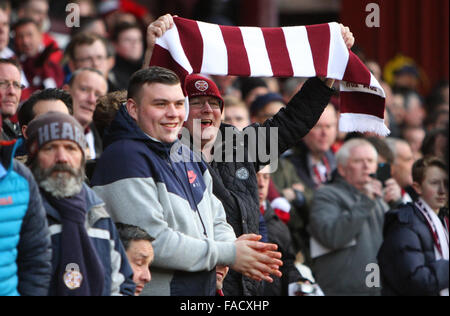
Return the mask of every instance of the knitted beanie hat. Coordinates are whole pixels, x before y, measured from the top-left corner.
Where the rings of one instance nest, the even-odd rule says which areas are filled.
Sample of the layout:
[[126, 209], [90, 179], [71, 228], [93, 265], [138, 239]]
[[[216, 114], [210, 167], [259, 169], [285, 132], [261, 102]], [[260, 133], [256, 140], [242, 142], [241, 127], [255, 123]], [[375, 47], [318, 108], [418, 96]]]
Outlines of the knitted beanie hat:
[[36, 155], [42, 146], [49, 142], [57, 140], [67, 140], [72, 141], [78, 145], [84, 155], [87, 144], [86, 141], [83, 128], [74, 117], [60, 112], [48, 112], [32, 120], [28, 126], [27, 131], [28, 138], [26, 144], [29, 156], [29, 159], [33, 159]]

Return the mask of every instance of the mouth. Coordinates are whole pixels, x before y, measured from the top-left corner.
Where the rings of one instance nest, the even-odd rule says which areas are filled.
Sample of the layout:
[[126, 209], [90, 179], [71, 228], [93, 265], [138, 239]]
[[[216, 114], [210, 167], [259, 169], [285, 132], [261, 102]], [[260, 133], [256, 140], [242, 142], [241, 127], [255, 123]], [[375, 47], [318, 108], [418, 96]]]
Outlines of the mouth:
[[166, 128], [173, 129], [177, 127], [178, 127], [178, 123], [174, 122], [176, 123], [162, 123], [161, 125]]
[[209, 119], [202, 119], [201, 122], [201, 127], [203, 128], [207, 128], [213, 125], [213, 121]]

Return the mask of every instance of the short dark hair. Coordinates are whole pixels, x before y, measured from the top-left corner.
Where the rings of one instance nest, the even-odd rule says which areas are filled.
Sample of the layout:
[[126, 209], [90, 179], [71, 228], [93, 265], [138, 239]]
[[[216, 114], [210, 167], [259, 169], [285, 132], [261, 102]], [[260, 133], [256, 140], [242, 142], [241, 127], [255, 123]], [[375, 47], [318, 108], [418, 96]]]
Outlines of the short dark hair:
[[131, 241], [135, 241], [146, 240], [150, 242], [154, 241], [154, 238], [149, 235], [148, 233], [139, 227], [132, 225], [121, 223], [115, 223], [116, 227], [118, 231], [120, 238], [124, 246], [125, 250], [129, 250], [128, 249], [130, 245]]
[[116, 43], [118, 40], [121, 33], [128, 30], [133, 29], [138, 29], [142, 34], [142, 30], [138, 23], [122, 22], [121, 22], [114, 26], [113, 32], [111, 36], [111, 40]]
[[85, 32], [83, 32], [76, 34], [71, 40], [65, 50], [65, 55], [71, 60], [75, 60], [75, 51], [76, 47], [83, 45], [91, 45], [95, 43], [97, 41], [101, 41], [105, 47], [107, 52], [108, 58], [110, 55], [109, 44], [108, 40], [98, 34]]
[[137, 98], [142, 87], [145, 84], [159, 83], [169, 85], [175, 85], [180, 83], [179, 77], [172, 71], [168, 69], [157, 66], [153, 66], [148, 68], [139, 70], [132, 75], [129, 82], [127, 93], [127, 98], [131, 98], [135, 99]]
[[20, 27], [28, 24], [32, 24], [35, 25], [39, 32], [41, 31], [39, 27], [39, 26], [36, 21], [30, 18], [25, 17], [18, 20], [13, 26], [13, 30], [15, 31]]
[[0, 10], [7, 11], [9, 11], [11, 8], [11, 4], [9, 0], [0, 0]]
[[427, 132], [421, 146], [421, 151], [424, 156], [431, 155], [434, 153], [436, 139], [440, 136], [442, 136], [446, 138], [448, 138], [448, 128], [447, 130], [442, 128], [437, 128]]
[[93, 24], [98, 21], [104, 23], [103, 19], [99, 16], [81, 16], [80, 19], [79, 27], [73, 27], [72, 26], [70, 35], [73, 37], [78, 34], [83, 32], [87, 33], [92, 24]]
[[423, 182], [425, 175], [427, 169], [431, 167], [437, 167], [441, 169], [445, 172], [447, 172], [446, 166], [445, 162], [441, 159], [435, 156], [425, 156], [414, 163], [412, 167], [412, 173], [413, 181], [419, 184]]
[[59, 100], [63, 102], [67, 107], [71, 116], [73, 112], [72, 98], [70, 94], [66, 91], [61, 89], [53, 88], [48, 88], [50, 89], [39, 90], [33, 93], [21, 106], [18, 111], [18, 120], [21, 127], [29, 124], [29, 122], [35, 118], [35, 114], [33, 110], [35, 105], [40, 101], [53, 100]]

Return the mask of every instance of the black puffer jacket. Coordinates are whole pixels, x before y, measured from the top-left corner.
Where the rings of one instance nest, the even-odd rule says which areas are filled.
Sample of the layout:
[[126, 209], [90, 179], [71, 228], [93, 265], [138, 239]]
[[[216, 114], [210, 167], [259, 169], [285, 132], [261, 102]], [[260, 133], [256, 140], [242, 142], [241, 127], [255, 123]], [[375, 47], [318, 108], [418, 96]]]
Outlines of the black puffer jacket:
[[433, 237], [427, 225], [425, 217], [414, 204], [409, 203], [400, 209], [392, 210], [386, 213], [384, 228], [384, 241], [378, 253], [378, 261], [380, 269], [382, 284], [382, 295], [389, 296], [438, 296], [441, 290], [449, 287], [449, 260], [436, 260]]
[[[220, 199], [224, 206], [228, 222], [233, 228], [237, 236], [249, 233], [258, 234], [259, 218], [259, 205], [257, 187], [256, 173], [259, 169], [270, 162], [257, 154], [261, 150], [272, 158], [272, 163], [285, 151], [297, 143], [318, 121], [334, 90], [328, 88], [319, 78], [310, 78], [302, 88], [290, 101], [285, 108], [280, 110], [275, 116], [262, 124], [252, 124], [240, 132], [230, 125], [222, 124], [214, 148], [214, 157], [210, 165], [210, 171], [214, 180], [213, 187], [214, 194]], [[231, 269], [224, 282], [224, 295], [229, 296], [256, 295], [261, 294], [261, 283], [249, 279]], [[234, 132], [234, 136], [230, 142], [226, 136], [228, 127], [228, 135], [230, 130]], [[238, 159], [242, 152], [244, 159]], [[277, 131], [268, 127], [278, 127]], [[252, 139], [252, 133], [258, 137]]]

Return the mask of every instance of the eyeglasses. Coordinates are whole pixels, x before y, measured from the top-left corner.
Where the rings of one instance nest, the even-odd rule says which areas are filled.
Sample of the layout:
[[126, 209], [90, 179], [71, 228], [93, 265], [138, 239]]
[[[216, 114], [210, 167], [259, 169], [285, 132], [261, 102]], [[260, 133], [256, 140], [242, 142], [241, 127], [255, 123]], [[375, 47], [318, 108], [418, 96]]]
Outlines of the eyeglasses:
[[16, 90], [22, 90], [26, 87], [25, 86], [16, 81], [14, 81], [0, 80], [0, 89], [7, 89], [11, 86]]
[[193, 108], [201, 109], [208, 103], [212, 110], [220, 109], [221, 108], [221, 104], [220, 101], [214, 98], [211, 99], [207, 100], [200, 101], [202, 100], [194, 100], [189, 102], [189, 106]]

